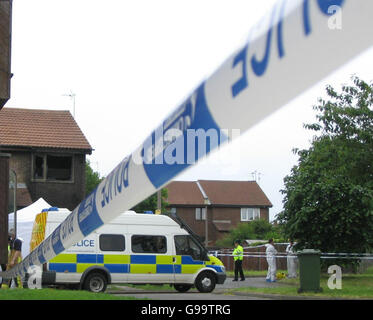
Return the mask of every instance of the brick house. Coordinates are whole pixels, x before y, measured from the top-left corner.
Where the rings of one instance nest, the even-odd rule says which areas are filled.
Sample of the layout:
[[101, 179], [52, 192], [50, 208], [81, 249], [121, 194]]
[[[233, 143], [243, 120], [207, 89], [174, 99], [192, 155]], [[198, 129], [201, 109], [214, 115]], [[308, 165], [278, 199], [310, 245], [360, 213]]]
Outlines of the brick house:
[[8, 108], [4, 107], [0, 113], [0, 152], [11, 154], [9, 167], [17, 173], [17, 207], [21, 208], [27, 206], [42, 197], [51, 205], [70, 209], [74, 209], [85, 197], [85, 169], [86, 155], [92, 153], [92, 148], [69, 111], [36, 110], [32, 109]]
[[264, 219], [269, 221], [269, 208], [273, 206], [258, 184], [254, 181], [228, 181], [206, 180], [200, 180], [198, 181], [176, 181], [172, 182], [166, 187], [168, 190], [168, 200], [170, 211], [175, 212], [191, 227], [191, 229], [203, 239], [205, 238], [206, 216], [206, 209], [207, 207], [208, 234], [209, 245], [213, 245], [217, 240], [222, 238], [230, 229], [235, 227], [239, 223], [248, 223], [255, 219]]

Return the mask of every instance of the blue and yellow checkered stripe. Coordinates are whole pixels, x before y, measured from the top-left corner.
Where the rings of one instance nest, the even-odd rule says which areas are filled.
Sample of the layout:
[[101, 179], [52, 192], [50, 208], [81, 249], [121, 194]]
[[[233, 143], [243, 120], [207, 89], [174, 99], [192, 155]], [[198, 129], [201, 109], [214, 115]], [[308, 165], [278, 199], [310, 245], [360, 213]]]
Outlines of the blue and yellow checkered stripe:
[[192, 274], [205, 267], [209, 267], [214, 269], [218, 272], [222, 272], [222, 266], [209, 264], [209, 262], [199, 261], [194, 260], [189, 256], [161, 255], [114, 255], [92, 254], [61, 254], [49, 261], [49, 270], [52, 271], [67, 273], [82, 273], [91, 266], [102, 266], [112, 273], [154, 274]]

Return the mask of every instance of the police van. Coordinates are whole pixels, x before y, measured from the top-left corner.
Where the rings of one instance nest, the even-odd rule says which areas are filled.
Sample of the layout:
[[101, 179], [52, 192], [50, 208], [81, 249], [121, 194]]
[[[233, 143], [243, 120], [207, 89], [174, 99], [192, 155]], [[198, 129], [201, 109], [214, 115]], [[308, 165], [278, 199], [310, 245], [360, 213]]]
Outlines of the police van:
[[[171, 284], [178, 292], [185, 292], [194, 286], [201, 292], [210, 292], [214, 290], [216, 284], [223, 284], [226, 278], [224, 264], [217, 258], [208, 254], [206, 249], [192, 231], [175, 216], [172, 218], [166, 215], [144, 214], [139, 214], [132, 211], [127, 211], [116, 218], [109, 223], [102, 226], [85, 238], [49, 261], [44, 267], [43, 279], [48, 279], [49, 284], [59, 284], [73, 286], [95, 292], [104, 292], [108, 284], [124, 283], [139, 284]], [[31, 245], [32, 250], [44, 239], [49, 236], [70, 213], [70, 211], [54, 209], [54, 211], [43, 212], [35, 218]]]

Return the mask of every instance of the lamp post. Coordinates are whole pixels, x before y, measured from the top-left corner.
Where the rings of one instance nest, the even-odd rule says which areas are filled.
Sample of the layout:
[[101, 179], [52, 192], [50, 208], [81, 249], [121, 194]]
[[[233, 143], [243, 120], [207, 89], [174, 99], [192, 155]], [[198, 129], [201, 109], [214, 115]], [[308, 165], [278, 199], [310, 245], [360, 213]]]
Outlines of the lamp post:
[[9, 170], [11, 171], [14, 176], [14, 191], [13, 200], [14, 218], [14, 229], [15, 237], [17, 237], [17, 202], [17, 195], [16, 197], [17, 191], [17, 176], [16, 172], [12, 169]]
[[161, 212], [162, 206], [162, 200], [161, 189], [157, 191], [157, 210], [160, 210]]
[[0, 152], [0, 264], [8, 264], [8, 238], [9, 218], [8, 214], [9, 206], [8, 208], [9, 200], [9, 196], [10, 192], [9, 187], [10, 172], [9, 167], [9, 160], [12, 155]]
[[208, 198], [209, 197], [205, 197], [204, 199], [205, 211], [205, 243], [206, 249], [208, 246], [208, 205], [210, 205], [211, 204]]

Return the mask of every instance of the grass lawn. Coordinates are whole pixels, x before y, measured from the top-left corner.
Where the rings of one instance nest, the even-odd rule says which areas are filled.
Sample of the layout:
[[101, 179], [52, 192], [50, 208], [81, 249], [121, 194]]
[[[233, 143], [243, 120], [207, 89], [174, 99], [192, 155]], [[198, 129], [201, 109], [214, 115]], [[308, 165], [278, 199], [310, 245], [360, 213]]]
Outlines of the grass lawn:
[[41, 289], [40, 290], [36, 289], [26, 289], [17, 288], [13, 289], [0, 289], [0, 300], [135, 300], [135, 298], [129, 297], [124, 297], [116, 296], [104, 293], [94, 293], [86, 291], [74, 290]]
[[320, 285], [323, 290], [321, 293], [317, 293], [309, 292], [298, 294], [297, 290], [300, 286], [299, 282], [299, 278], [295, 279], [285, 279], [278, 281], [282, 286], [270, 288], [258, 288], [248, 287], [235, 289], [231, 291], [274, 294], [297, 296], [307, 296], [331, 298], [357, 298], [355, 299], [364, 298], [373, 299], [373, 268], [369, 268], [364, 274], [342, 274], [342, 289], [340, 290], [336, 289], [332, 290], [328, 288], [327, 283], [329, 276], [328, 274], [321, 274]]

